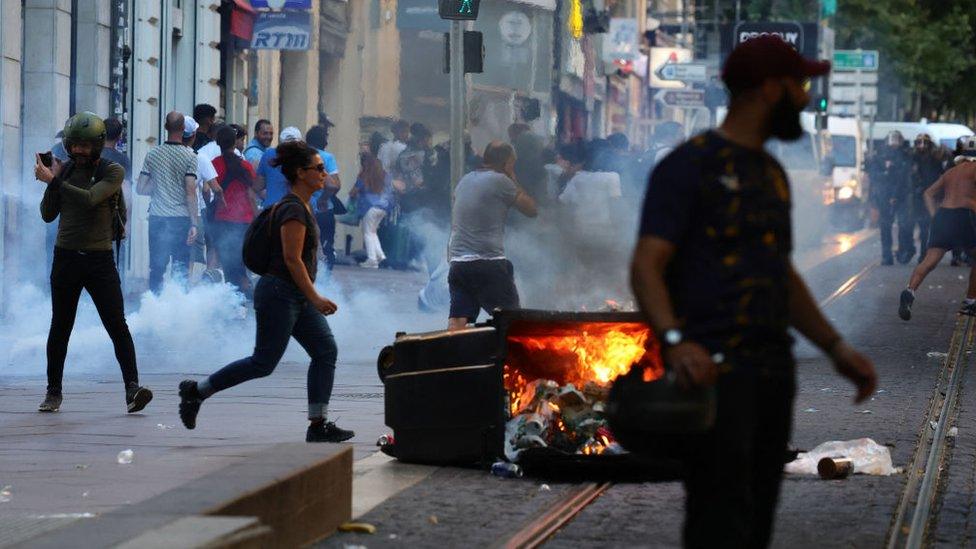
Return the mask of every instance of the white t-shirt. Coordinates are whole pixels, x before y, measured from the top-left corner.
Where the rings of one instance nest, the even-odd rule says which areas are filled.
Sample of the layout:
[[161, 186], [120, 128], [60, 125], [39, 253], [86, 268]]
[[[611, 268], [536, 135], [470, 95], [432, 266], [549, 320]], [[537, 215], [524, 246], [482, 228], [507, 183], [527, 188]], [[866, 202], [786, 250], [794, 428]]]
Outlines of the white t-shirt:
[[613, 226], [612, 204], [614, 199], [618, 199], [622, 196], [620, 179], [619, 174], [612, 172], [598, 172], [580, 171], [569, 181], [559, 198], [560, 202], [569, 206], [572, 210], [575, 227], [592, 226]]
[[217, 173], [210, 159], [198, 151], [197, 156], [197, 201], [198, 207], [201, 213], [205, 210], [206, 206], [202, 191], [205, 183], [217, 178]]
[[[212, 161], [221, 155], [221, 149], [214, 140], [201, 147], [196, 153], [205, 157], [209, 160]], [[242, 153], [235, 148], [234, 151], [237, 156], [243, 158]]]
[[392, 141], [388, 141], [382, 144], [377, 154], [378, 158], [383, 166], [384, 170], [388, 173], [393, 173], [392, 171], [395, 166], [400, 154], [406, 149], [407, 145], [401, 141], [397, 140]]
[[[203, 197], [202, 191], [204, 183], [217, 178], [218, 174], [213, 166], [212, 161], [222, 154], [221, 149], [214, 140], [201, 147], [197, 152], [198, 169], [197, 172], [197, 185], [198, 204], [202, 213], [205, 208], [205, 203]], [[243, 158], [242, 153], [235, 148], [234, 151], [237, 156]]]

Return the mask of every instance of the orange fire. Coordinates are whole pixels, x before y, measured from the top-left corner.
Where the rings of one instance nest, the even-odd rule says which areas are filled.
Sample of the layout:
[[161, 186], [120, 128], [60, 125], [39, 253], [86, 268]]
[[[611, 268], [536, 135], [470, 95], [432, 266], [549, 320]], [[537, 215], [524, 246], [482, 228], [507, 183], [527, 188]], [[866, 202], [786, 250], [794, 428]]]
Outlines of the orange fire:
[[644, 378], [656, 379], [664, 369], [660, 367], [656, 342], [645, 324], [608, 322], [588, 323], [554, 322], [556, 323], [513, 325], [508, 337], [508, 350], [504, 376], [505, 385], [510, 397], [510, 411], [513, 416], [523, 411], [534, 396], [526, 391], [529, 382], [539, 379], [553, 380], [560, 386], [572, 383], [581, 391], [585, 391], [588, 384], [606, 389], [613, 380], [626, 373], [637, 363], [644, 368]]

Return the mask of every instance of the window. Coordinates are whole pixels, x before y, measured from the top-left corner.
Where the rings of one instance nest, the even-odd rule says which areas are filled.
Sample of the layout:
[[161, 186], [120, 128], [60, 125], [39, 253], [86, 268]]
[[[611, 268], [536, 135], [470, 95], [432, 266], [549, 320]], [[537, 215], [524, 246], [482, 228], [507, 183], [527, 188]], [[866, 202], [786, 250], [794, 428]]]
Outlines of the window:
[[856, 167], [856, 141], [854, 136], [836, 135], [831, 136], [832, 142], [832, 149], [834, 161], [834, 165], [838, 167]]

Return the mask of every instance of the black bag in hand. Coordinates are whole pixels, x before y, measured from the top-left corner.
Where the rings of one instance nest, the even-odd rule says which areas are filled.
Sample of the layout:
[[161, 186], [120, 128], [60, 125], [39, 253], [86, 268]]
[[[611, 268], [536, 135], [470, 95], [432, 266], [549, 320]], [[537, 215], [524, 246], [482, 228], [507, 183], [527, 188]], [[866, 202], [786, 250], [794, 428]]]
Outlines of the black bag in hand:
[[696, 435], [703, 434], [713, 427], [716, 417], [716, 391], [714, 386], [687, 390], [678, 386], [673, 372], [669, 370], [659, 379], [649, 382], [643, 381], [643, 369], [635, 366], [630, 372], [616, 379], [611, 388], [607, 409], [607, 415], [610, 428], [618, 442], [626, 449], [634, 453], [673, 458]]

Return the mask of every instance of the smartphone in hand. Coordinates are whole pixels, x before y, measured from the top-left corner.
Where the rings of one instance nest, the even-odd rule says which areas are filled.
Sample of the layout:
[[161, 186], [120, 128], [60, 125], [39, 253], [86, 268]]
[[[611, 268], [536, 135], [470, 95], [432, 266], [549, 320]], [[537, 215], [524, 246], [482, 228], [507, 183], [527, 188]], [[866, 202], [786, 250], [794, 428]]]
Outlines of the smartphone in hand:
[[39, 153], [40, 160], [43, 165], [49, 168], [53, 167], [53, 155], [51, 151], [46, 151], [48, 152]]

